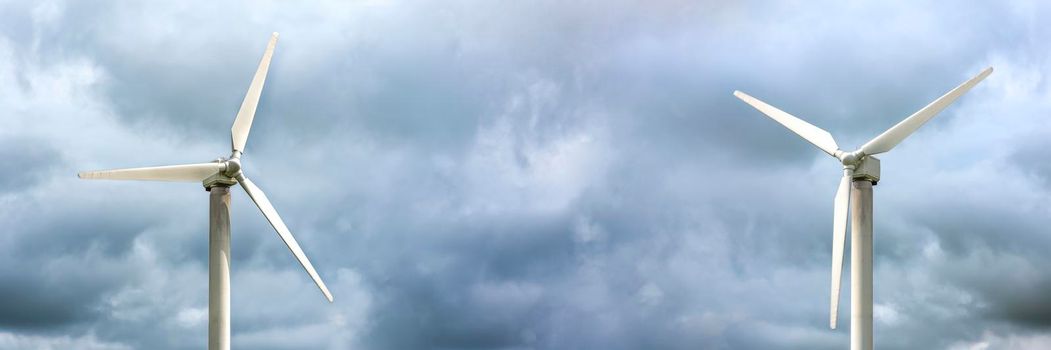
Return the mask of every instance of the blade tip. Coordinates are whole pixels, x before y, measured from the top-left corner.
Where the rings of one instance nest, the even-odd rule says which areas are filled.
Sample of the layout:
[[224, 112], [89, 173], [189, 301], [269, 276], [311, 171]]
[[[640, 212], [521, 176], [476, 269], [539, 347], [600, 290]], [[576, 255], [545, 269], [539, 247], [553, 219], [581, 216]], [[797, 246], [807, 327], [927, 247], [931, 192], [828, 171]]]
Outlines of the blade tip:
[[316, 277], [315, 282], [319, 288], [323, 295], [329, 303], [333, 303], [334, 298], [332, 294], [325, 284], [320, 280], [320, 276]]
[[740, 100], [751, 105], [753, 104], [754, 98], [753, 98], [749, 95], [741, 91], [737, 90], [735, 90], [733, 94], [736, 97]]
[[989, 66], [980, 73], [979, 76], [983, 79], [992, 73], [994, 69], [993, 68], [992, 66]]
[[275, 45], [279, 38], [279, 33], [277, 32], [273, 32], [271, 37], [270, 42]]

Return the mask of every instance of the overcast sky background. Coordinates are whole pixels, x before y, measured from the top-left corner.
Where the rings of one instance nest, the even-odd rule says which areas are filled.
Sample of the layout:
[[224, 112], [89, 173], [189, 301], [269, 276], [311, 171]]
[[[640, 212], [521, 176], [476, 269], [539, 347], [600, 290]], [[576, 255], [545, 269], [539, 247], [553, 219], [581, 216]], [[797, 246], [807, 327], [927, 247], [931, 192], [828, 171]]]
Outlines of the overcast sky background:
[[1038, 1], [909, 3], [806, 1], [772, 3], [709, 1], [424, 1], [369, 0], [341, 2], [128, 2], [0, 1], [0, 232], [0, 349], [200, 349], [207, 343], [207, 193], [197, 184], [77, 180], [79, 170], [208, 161], [229, 154], [229, 129], [271, 32], [282, 33], [245, 156], [246, 172], [269, 196], [329, 286], [336, 302], [328, 304], [241, 189], [233, 190], [233, 347], [241, 349], [843, 349], [849, 342], [849, 283], [845, 283], [838, 331], [827, 329], [832, 200], [841, 170], [835, 161], [730, 95], [738, 88], [830, 131], [844, 148], [854, 148], [985, 68], [995, 66], [994, 74], [881, 160], [884, 177], [875, 190], [875, 343], [880, 349], [1051, 349], [1051, 199], [1049, 53], [1051, 8]]

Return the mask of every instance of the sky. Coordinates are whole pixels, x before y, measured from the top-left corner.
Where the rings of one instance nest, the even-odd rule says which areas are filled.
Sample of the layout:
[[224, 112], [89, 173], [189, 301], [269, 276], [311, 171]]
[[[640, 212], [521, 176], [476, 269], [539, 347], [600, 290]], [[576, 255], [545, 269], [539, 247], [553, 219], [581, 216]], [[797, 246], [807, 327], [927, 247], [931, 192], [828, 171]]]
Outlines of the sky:
[[732, 96], [739, 89], [831, 132], [843, 148], [855, 148], [990, 65], [996, 72], [892, 151], [882, 156], [882, 179], [875, 188], [874, 342], [879, 349], [1051, 349], [1051, 168], [1044, 155], [1051, 146], [1051, 89], [1042, 72], [1051, 71], [1049, 6], [1038, 1], [888, 3], [875, 1], [439, 1], [362, 0], [313, 2], [247, 1], [88, 2], [0, 0], [0, 262], [0, 349], [200, 349], [207, 342], [207, 194], [199, 184], [78, 180], [82, 170], [202, 162], [229, 155], [229, 129], [271, 32], [282, 33], [242, 163], [246, 174], [264, 189], [336, 297], [329, 305], [244, 193], [232, 188], [232, 346], [237, 349], [843, 349], [849, 342], [849, 283], [844, 283], [839, 330], [827, 329], [832, 203], [841, 169], [834, 160]]

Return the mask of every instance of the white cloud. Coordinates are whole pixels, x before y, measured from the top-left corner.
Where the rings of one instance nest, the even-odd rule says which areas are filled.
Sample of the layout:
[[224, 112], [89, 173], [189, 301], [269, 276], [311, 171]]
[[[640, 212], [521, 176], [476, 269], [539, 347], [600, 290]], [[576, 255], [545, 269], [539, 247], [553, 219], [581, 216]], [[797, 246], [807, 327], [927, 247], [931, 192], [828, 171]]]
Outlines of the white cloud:
[[83, 350], [123, 350], [134, 349], [132, 347], [118, 343], [101, 341], [93, 334], [82, 335], [78, 337], [62, 336], [43, 336], [25, 335], [8, 332], [0, 332], [0, 349], [21, 349], [54, 350], [74, 349]]
[[1006, 335], [1001, 335], [990, 332], [985, 332], [980, 339], [976, 341], [957, 342], [948, 348], [951, 350], [983, 350], [1000, 349], [1023, 350], [1039, 350], [1051, 348], [1051, 336], [1047, 335], [1020, 335], [1016, 334]]
[[522, 209], [542, 213], [557, 213], [563, 211], [587, 189], [601, 186], [608, 166], [614, 159], [612, 152], [615, 146], [607, 139], [600, 115], [588, 115], [586, 110], [558, 109], [562, 102], [558, 100], [562, 94], [559, 86], [541, 79], [528, 84], [526, 91], [511, 96], [503, 113], [487, 125], [481, 127], [463, 165], [465, 188], [469, 192], [465, 212], [504, 213]]

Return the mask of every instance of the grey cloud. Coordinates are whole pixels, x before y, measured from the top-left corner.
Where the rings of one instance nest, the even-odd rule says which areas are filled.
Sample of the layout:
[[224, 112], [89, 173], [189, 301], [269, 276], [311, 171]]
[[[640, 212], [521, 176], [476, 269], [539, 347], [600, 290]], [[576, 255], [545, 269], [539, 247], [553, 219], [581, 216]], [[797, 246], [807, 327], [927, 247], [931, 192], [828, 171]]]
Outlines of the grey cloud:
[[64, 162], [60, 153], [49, 145], [43, 140], [26, 137], [0, 138], [0, 159], [4, 159], [5, 167], [10, 170], [0, 177], [0, 195], [13, 192], [17, 192], [33, 186], [53, 175], [55, 169]]
[[[336, 304], [326, 305], [242, 192], [234, 195], [234, 346], [249, 348], [592, 348], [833, 349], [847, 344], [847, 331], [827, 331], [828, 222], [838, 166], [730, 94], [741, 89], [830, 130], [845, 148], [861, 143], [994, 61], [998, 73], [886, 158], [885, 181], [878, 189], [877, 291], [880, 348], [948, 348], [982, 342], [1013, 344], [1041, 339], [1048, 317], [1039, 296], [1048, 277], [1036, 269], [1049, 243], [1040, 232], [1047, 212], [1037, 204], [1047, 189], [1019, 190], [1044, 175], [1021, 159], [1039, 158], [1039, 137], [1015, 150], [974, 152], [976, 127], [1010, 140], [1031, 118], [992, 122], [974, 116], [1003, 107], [1000, 96], [1022, 105], [1034, 102], [1045, 87], [1007, 84], [1017, 66], [1045, 66], [1039, 43], [1048, 36], [1022, 4], [958, 6], [948, 13], [940, 4], [845, 4], [771, 5], [700, 2], [457, 3], [415, 4], [379, 1], [319, 7], [245, 4], [2, 4], [1, 81], [70, 81], [72, 94], [1, 86], [0, 114], [13, 118], [14, 131], [48, 147], [0, 155], [34, 167], [42, 159], [64, 159], [29, 176], [4, 178], [3, 224], [20, 228], [0, 237], [10, 264], [0, 277], [29, 286], [0, 292], [23, 302], [1, 305], [0, 346], [6, 334], [41, 343], [65, 339], [136, 348], [199, 348], [206, 336], [201, 311], [206, 305], [205, 193], [195, 184], [77, 182], [71, 175], [79, 168], [206, 160], [225, 153], [227, 131], [269, 31], [283, 33], [246, 156], [246, 171], [264, 188], [336, 295]], [[97, 69], [98, 80], [77, 81], [76, 69]], [[1041, 112], [1035, 108], [1002, 110], [1019, 116]], [[47, 93], [75, 98], [39, 103]], [[26, 308], [42, 311], [36, 319], [23, 317]], [[22, 122], [35, 116], [45, 129]], [[928, 178], [953, 180], [949, 187]]]

